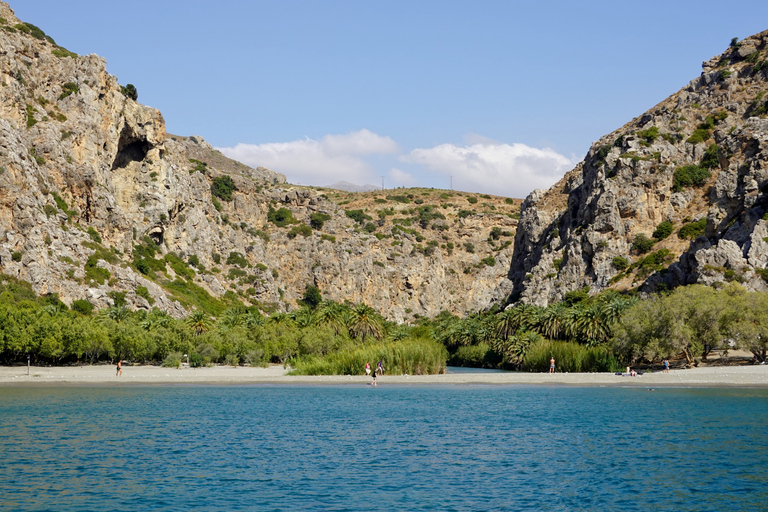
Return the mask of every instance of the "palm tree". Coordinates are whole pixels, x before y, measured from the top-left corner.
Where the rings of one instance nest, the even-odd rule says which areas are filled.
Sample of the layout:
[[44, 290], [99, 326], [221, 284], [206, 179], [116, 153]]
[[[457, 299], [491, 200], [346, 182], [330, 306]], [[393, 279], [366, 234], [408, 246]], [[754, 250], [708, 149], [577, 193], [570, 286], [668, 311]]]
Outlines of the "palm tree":
[[560, 302], [549, 306], [543, 310], [539, 318], [539, 332], [546, 337], [552, 339], [559, 339], [564, 337], [565, 332], [566, 315], [568, 308], [564, 303]]
[[325, 300], [320, 303], [316, 309], [314, 318], [316, 323], [319, 325], [331, 325], [334, 329], [336, 337], [337, 336], [346, 323], [346, 318], [348, 311], [348, 307], [330, 300]]
[[372, 336], [380, 340], [384, 333], [383, 319], [373, 308], [363, 303], [359, 303], [351, 309], [348, 328], [353, 337], [360, 338], [364, 344], [366, 336]]
[[598, 302], [584, 306], [580, 305], [574, 308], [579, 311], [575, 318], [575, 328], [583, 341], [584, 339], [588, 345], [596, 345], [608, 339], [608, 330], [603, 317], [601, 305]]
[[244, 324], [246, 319], [246, 310], [242, 307], [235, 307], [225, 310], [218, 322], [218, 328], [227, 330]]
[[185, 322], [189, 327], [193, 328], [198, 336], [202, 334], [203, 332], [207, 332], [210, 328], [211, 319], [204, 312], [200, 311], [195, 311], [186, 317]]
[[297, 310], [293, 311], [290, 315], [292, 319], [296, 324], [300, 328], [304, 328], [308, 327], [312, 325], [314, 320], [312, 310], [308, 307], [304, 307]]
[[518, 326], [517, 321], [516, 314], [514, 311], [515, 307], [508, 307], [496, 316], [496, 333], [501, 339], [505, 341], [516, 332]]
[[248, 329], [252, 329], [256, 327], [262, 326], [266, 321], [264, 317], [257, 311], [251, 311], [246, 315], [245, 320], [245, 325]]
[[125, 320], [129, 318], [130, 314], [130, 310], [124, 306], [115, 306], [99, 311], [98, 318], [99, 322], [103, 323], [108, 319], [113, 321], [118, 324]]

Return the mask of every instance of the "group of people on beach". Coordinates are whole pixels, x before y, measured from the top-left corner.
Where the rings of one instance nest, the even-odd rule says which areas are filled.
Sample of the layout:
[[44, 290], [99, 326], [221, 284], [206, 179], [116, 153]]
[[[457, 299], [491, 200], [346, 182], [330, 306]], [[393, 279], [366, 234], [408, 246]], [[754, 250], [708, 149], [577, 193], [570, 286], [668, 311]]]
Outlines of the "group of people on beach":
[[365, 368], [365, 372], [366, 376], [371, 375], [373, 379], [372, 384], [375, 388], [377, 385], [377, 375], [384, 374], [383, 360], [379, 360], [377, 364], [377, 368], [372, 372], [370, 363], [366, 362]]

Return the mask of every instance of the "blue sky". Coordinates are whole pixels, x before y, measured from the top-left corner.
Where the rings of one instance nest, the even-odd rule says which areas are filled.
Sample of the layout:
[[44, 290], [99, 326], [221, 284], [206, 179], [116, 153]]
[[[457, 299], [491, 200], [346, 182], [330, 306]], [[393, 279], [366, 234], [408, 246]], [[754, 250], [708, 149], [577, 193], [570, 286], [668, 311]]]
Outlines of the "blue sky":
[[137, 87], [141, 103], [160, 109], [170, 134], [199, 135], [226, 154], [254, 167], [261, 165], [286, 174], [291, 183], [327, 185], [340, 180], [381, 185], [383, 175], [385, 187], [422, 186], [453, 189], [520, 197], [554, 183], [585, 155], [591, 143], [649, 109], [699, 75], [702, 62], [726, 49], [732, 37], [743, 38], [768, 28], [765, 1], [656, 1], [633, 2], [390, 0], [327, 1], [165, 0], [19, 0], [9, 2], [19, 19], [38, 25], [60, 45], [80, 54], [96, 53], [106, 58], [108, 72]]

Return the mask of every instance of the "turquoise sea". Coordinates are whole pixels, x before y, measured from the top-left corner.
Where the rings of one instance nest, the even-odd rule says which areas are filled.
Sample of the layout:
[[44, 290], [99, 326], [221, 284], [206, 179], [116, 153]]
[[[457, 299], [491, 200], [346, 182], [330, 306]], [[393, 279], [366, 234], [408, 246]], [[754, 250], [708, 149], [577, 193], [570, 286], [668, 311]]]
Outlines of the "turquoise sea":
[[643, 509], [685, 511], [768, 510], [768, 389], [655, 389], [520, 386], [388, 386], [383, 378], [380, 386], [149, 386], [0, 388], [0, 510], [9, 511], [284, 510], [418, 510], [461, 511], [514, 510], [599, 511]]

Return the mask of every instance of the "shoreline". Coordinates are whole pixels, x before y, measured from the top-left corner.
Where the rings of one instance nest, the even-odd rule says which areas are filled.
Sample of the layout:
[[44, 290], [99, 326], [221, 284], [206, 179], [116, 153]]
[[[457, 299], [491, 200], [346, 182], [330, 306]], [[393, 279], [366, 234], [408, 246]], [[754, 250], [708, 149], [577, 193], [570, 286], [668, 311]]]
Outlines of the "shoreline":
[[[192, 385], [369, 385], [373, 378], [361, 375], [305, 376], [289, 376], [281, 364], [265, 367], [242, 367], [220, 366], [200, 368], [166, 368], [158, 366], [123, 366], [123, 376], [117, 378], [114, 365], [94, 365], [63, 367], [30, 367], [28, 376], [26, 366], [0, 367], [0, 387], [59, 386]], [[768, 365], [716, 366], [671, 371], [667, 374], [661, 372], [647, 373], [638, 377], [620, 376], [610, 373], [580, 373], [478, 372], [467, 372], [432, 375], [384, 375], [379, 377], [377, 385], [533, 385], [556, 386], [645, 387], [768, 387]]]

